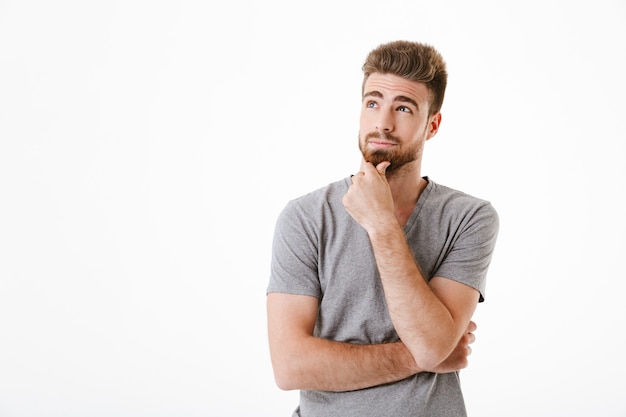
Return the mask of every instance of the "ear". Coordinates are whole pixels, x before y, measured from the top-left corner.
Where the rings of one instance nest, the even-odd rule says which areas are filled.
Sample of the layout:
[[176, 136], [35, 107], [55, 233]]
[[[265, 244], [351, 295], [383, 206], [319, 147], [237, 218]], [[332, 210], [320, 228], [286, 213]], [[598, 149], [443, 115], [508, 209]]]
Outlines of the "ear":
[[429, 117], [429, 119], [427, 129], [427, 135], [426, 140], [428, 140], [435, 136], [439, 129], [441, 123], [442, 117], [441, 113], [437, 112]]

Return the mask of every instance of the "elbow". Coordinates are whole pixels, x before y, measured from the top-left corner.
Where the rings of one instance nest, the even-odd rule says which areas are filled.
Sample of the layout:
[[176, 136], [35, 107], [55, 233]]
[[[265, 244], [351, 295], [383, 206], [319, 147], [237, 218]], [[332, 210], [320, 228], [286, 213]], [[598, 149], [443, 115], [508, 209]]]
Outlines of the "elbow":
[[427, 372], [434, 372], [437, 367], [445, 358], [442, 359], [438, 356], [434, 356], [422, 355], [422, 357], [415, 357], [415, 360], [419, 368]]
[[302, 376], [307, 374], [300, 359], [285, 344], [279, 348], [270, 349], [271, 357], [271, 362], [275, 383], [280, 390], [287, 391], [302, 389]]
[[414, 359], [419, 368], [428, 372], [432, 372], [450, 355], [450, 350], [445, 346], [433, 346], [423, 346], [410, 349]]
[[290, 340], [283, 339], [283, 340], [274, 341], [270, 343], [270, 357], [275, 383], [279, 389], [284, 391], [299, 390], [304, 389], [315, 370], [311, 365], [302, 352], [306, 350], [306, 339]]
[[282, 378], [276, 377], [275, 376], [275, 381], [276, 385], [280, 390], [285, 391], [290, 391], [295, 390], [298, 388], [290, 380]]
[[298, 381], [292, 366], [288, 364], [284, 363], [273, 363], [274, 380], [278, 388], [284, 391], [289, 391], [299, 389]]

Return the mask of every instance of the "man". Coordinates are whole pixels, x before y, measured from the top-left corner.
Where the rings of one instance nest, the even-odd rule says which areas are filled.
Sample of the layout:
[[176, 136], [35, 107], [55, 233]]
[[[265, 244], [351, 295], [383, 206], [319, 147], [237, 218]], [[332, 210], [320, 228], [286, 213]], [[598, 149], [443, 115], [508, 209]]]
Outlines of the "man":
[[486, 274], [496, 241], [499, 217], [490, 203], [435, 183], [420, 173], [424, 145], [439, 129], [447, 76], [445, 62], [432, 46], [400, 40], [380, 46], [369, 53], [364, 65], [359, 141], [363, 159], [358, 173], [290, 202], [280, 215], [276, 226], [267, 303], [269, 345], [276, 382], [282, 390], [300, 389], [300, 403], [292, 416], [429, 416], [466, 416], [458, 372], [466, 366], [476, 325], [470, 320], [478, 302], [483, 300]]

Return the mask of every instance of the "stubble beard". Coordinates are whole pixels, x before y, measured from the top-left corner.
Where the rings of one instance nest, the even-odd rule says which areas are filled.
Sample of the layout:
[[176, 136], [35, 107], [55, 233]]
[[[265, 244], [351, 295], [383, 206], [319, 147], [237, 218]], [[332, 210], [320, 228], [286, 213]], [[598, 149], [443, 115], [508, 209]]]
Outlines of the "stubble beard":
[[[385, 171], [388, 178], [391, 176], [396, 175], [403, 166], [416, 160], [421, 148], [419, 144], [413, 146], [409, 148], [403, 148], [399, 139], [391, 134], [384, 132], [370, 132], [361, 139], [359, 134], [359, 147], [365, 161], [370, 162], [375, 166], [382, 162], [387, 161], [391, 163]], [[388, 141], [397, 144], [393, 148], [388, 150], [378, 149], [373, 150], [366, 147], [370, 139], [376, 139]]]

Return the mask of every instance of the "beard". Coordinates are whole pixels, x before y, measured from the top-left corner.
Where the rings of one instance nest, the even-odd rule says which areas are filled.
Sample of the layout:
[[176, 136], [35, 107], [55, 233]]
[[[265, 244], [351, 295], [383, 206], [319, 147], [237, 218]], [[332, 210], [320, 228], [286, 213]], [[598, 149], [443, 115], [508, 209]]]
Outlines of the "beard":
[[[421, 142], [417, 142], [416, 145], [407, 148], [403, 148], [400, 139], [390, 134], [385, 132], [370, 132], [361, 139], [359, 136], [359, 147], [365, 161], [371, 163], [376, 167], [380, 162], [388, 161], [391, 163], [385, 171], [387, 176], [395, 174], [403, 166], [416, 160], [421, 150]], [[388, 150], [378, 149], [373, 150], [367, 148], [368, 141], [372, 138], [391, 142], [397, 145]]]

